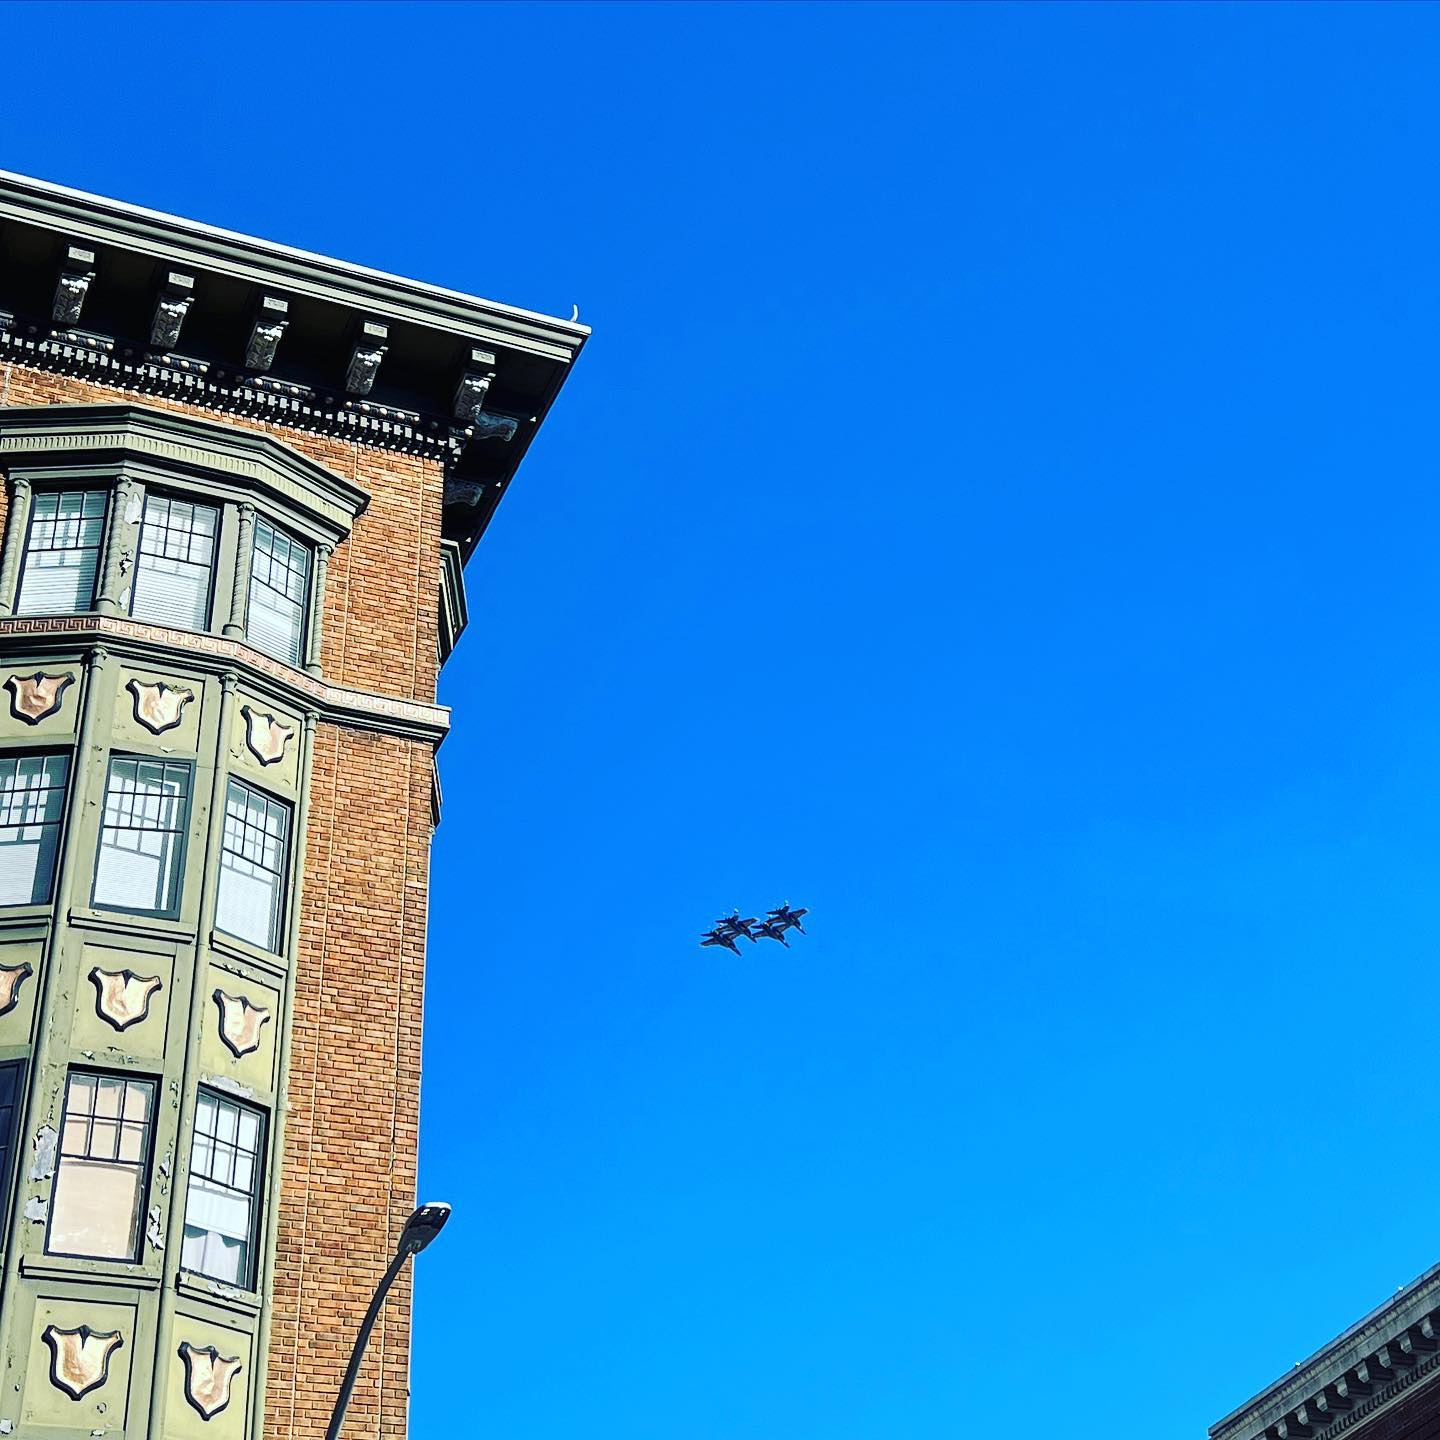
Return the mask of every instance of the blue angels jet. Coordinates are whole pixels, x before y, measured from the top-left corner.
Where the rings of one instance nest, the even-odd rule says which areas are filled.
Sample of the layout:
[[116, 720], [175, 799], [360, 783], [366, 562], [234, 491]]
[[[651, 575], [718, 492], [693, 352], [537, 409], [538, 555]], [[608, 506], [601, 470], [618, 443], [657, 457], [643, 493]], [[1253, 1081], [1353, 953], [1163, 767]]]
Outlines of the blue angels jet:
[[[760, 933], [769, 935], [769, 926], [775, 926], [781, 933], [792, 928], [803, 935], [805, 931], [800, 922], [803, 917], [808, 914], [808, 909], [804, 907], [792, 909], [787, 903], [768, 912], [766, 920], [760, 927]], [[780, 938], [778, 935], [770, 938]]]
[[717, 925], [703, 935], [700, 941], [701, 948], [711, 946], [724, 946], [730, 950], [738, 956], [740, 951], [732, 936], [726, 933]]

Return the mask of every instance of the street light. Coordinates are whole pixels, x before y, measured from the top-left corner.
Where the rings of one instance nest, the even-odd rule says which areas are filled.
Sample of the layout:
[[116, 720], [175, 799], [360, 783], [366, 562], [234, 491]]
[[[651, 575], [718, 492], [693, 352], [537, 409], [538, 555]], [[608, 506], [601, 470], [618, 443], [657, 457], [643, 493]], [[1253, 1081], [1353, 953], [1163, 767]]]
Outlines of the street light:
[[434, 1240], [449, 1218], [451, 1206], [443, 1201], [420, 1205], [410, 1216], [402, 1230], [394, 1257], [380, 1281], [358, 1332], [352, 1353], [326, 1434], [326, 1440], [338, 1440], [366, 1347], [371, 1333], [389, 1289], [408, 1258], [424, 1249]]

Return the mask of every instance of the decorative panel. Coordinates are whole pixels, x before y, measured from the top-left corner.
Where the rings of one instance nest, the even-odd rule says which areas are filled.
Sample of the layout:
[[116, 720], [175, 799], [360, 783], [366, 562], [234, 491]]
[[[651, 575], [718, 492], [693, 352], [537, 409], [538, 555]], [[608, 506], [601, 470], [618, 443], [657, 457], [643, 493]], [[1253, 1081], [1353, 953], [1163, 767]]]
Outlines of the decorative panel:
[[23, 1426], [98, 1434], [127, 1428], [132, 1369], [137, 1351], [137, 1312], [133, 1305], [111, 1301], [98, 1301], [39, 1296], [35, 1305], [21, 1416]]
[[233, 728], [228, 747], [232, 770], [262, 787], [288, 796], [293, 794], [298, 781], [302, 728], [301, 717], [284, 708], [242, 692], [238, 694]]
[[204, 1024], [200, 1050], [201, 1070], [206, 1077], [230, 1081], [249, 1092], [272, 1092], [276, 1089], [277, 1031], [282, 1023], [279, 985], [249, 978], [213, 964], [208, 970], [204, 986]]
[[146, 670], [122, 669], [119, 673], [113, 733], [116, 746], [132, 744], [148, 749], [160, 748], [187, 753], [197, 750], [204, 699], [204, 683], [199, 677], [173, 670]]
[[167, 1024], [173, 995], [174, 953], [163, 949], [86, 944], [80, 950], [72, 1039], [74, 1050], [103, 1059], [114, 1059], [117, 1054], [136, 1059], [159, 1060], [165, 1055]]
[[42, 943], [36, 939], [0, 944], [0, 1046], [16, 1046], [30, 1043], [36, 997], [40, 981]]
[[82, 665], [76, 660], [36, 662], [0, 667], [0, 739], [48, 741], [75, 732]]
[[246, 1440], [250, 1389], [253, 1377], [252, 1340], [245, 1332], [182, 1312], [175, 1314], [167, 1363], [165, 1436], [170, 1440]]

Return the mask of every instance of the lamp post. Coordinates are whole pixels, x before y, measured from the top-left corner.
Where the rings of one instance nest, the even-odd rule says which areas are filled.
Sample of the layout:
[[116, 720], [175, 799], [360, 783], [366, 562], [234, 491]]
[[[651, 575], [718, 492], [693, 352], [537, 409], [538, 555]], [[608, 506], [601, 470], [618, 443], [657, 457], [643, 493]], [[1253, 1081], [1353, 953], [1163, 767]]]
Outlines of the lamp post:
[[388, 1291], [408, 1258], [424, 1249], [439, 1233], [449, 1217], [451, 1207], [442, 1201], [420, 1205], [408, 1219], [400, 1235], [395, 1255], [380, 1281], [360, 1327], [326, 1434], [326, 1440], [338, 1440], [368, 1341]]

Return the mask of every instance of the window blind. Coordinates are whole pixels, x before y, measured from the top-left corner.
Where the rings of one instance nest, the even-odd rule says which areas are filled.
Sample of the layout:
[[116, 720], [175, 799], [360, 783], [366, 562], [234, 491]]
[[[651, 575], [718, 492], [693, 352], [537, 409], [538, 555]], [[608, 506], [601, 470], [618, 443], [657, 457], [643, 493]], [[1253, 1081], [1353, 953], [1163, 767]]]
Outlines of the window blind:
[[249, 605], [247, 616], [247, 637], [259, 648], [293, 665], [301, 663], [311, 555], [308, 548], [262, 519], [256, 519]]
[[161, 914], [173, 913], [178, 904], [181, 847], [188, 809], [190, 767], [183, 764], [116, 757], [110, 761], [92, 900], [96, 905]]
[[106, 493], [102, 491], [52, 491], [35, 494], [16, 610], [17, 614], [73, 614], [93, 608], [104, 522]]
[[217, 508], [147, 493], [141, 531], [137, 569], [130, 608], [134, 617], [187, 629], [204, 630], [208, 627], [218, 513]]
[[217, 927], [268, 950], [278, 950], [290, 807], [232, 778], [228, 784], [216, 908]]

